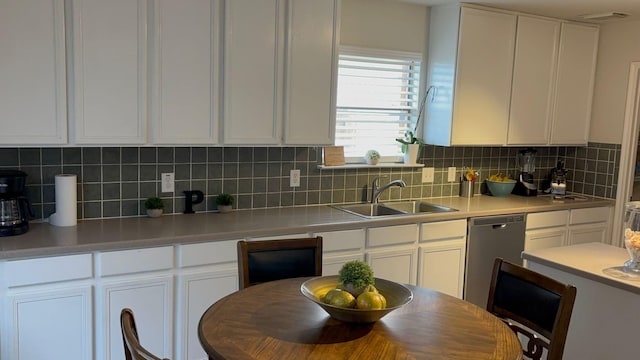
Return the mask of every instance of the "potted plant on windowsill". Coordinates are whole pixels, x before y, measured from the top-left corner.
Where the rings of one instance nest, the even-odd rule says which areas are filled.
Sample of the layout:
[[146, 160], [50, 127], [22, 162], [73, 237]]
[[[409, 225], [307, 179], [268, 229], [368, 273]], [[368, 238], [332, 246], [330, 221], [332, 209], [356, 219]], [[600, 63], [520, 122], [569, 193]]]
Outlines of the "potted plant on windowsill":
[[375, 150], [368, 150], [365, 155], [364, 157], [367, 164], [372, 165], [376, 165], [378, 162], [381, 156], [379, 152]]
[[420, 149], [423, 144], [423, 142], [420, 138], [416, 137], [412, 131], [407, 131], [404, 138], [396, 138], [396, 141], [402, 143], [402, 151], [404, 154], [404, 164], [416, 164], [417, 162]]
[[234, 198], [232, 195], [225, 193], [222, 193], [218, 194], [215, 200], [218, 209], [220, 213], [227, 213], [232, 211], [232, 206], [234, 202]]
[[145, 200], [144, 205], [145, 208], [148, 216], [154, 218], [161, 216], [163, 212], [164, 206], [163, 200], [157, 197], [150, 197]]

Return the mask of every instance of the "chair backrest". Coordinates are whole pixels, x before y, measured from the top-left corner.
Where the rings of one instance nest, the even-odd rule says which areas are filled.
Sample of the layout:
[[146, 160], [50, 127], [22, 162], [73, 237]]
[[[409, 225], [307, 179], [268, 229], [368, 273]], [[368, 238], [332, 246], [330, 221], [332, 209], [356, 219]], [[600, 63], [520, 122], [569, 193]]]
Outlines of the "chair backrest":
[[320, 276], [322, 272], [322, 237], [273, 240], [241, 241], [237, 243], [238, 256], [239, 288], [242, 289], [259, 283], [288, 278], [314, 276]]
[[[523, 347], [524, 355], [532, 359], [540, 359], [545, 349], [547, 350], [547, 360], [561, 360], [576, 294], [576, 288], [572, 285], [567, 285], [546, 276], [512, 263], [497, 258], [494, 263], [493, 273], [486, 310], [502, 318], [517, 335], [527, 337], [528, 344]], [[534, 335], [531, 330], [544, 338]]]
[[121, 312], [120, 320], [122, 333], [125, 357], [126, 360], [169, 360], [156, 357], [140, 345], [137, 329], [134, 316], [132, 310], [128, 308], [124, 308]]

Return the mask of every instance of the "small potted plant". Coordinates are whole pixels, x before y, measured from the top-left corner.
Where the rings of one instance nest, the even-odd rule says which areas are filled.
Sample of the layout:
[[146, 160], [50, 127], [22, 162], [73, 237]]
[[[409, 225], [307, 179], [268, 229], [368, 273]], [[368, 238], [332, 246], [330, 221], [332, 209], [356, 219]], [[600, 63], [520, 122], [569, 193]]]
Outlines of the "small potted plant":
[[404, 164], [416, 164], [420, 148], [423, 142], [420, 138], [416, 137], [412, 131], [407, 131], [404, 138], [396, 138], [396, 141], [402, 143], [402, 151], [404, 154]]
[[350, 293], [357, 298], [365, 289], [371, 285], [374, 285], [374, 275], [370, 266], [361, 260], [353, 260], [345, 263], [339, 271], [339, 282], [342, 289]]
[[220, 213], [227, 213], [231, 211], [232, 210], [232, 206], [234, 202], [234, 198], [232, 195], [225, 193], [221, 193], [219, 194], [218, 194], [215, 200], [218, 209]]
[[375, 150], [368, 150], [365, 155], [364, 157], [366, 161], [367, 164], [372, 165], [376, 165], [378, 162], [381, 156], [379, 152]]
[[150, 197], [145, 200], [144, 205], [145, 208], [148, 216], [154, 218], [161, 216], [163, 212], [164, 206], [163, 200], [158, 197]]

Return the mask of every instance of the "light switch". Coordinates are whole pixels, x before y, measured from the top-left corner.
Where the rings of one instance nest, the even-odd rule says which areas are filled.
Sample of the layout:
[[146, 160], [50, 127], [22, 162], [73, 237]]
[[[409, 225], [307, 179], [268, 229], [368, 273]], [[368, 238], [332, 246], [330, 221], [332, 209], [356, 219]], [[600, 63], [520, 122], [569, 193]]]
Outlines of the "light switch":
[[300, 185], [300, 170], [298, 169], [292, 169], [290, 172], [290, 187], [299, 187]]
[[448, 182], [455, 182], [456, 180], [456, 167], [448, 167]]

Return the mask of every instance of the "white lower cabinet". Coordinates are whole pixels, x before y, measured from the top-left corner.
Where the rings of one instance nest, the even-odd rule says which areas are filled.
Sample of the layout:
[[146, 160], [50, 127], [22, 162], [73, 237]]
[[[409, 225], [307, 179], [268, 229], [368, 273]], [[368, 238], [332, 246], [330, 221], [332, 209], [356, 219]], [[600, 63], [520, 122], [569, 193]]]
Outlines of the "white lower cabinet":
[[359, 260], [364, 261], [364, 250], [366, 233], [364, 229], [353, 229], [355, 230], [332, 231], [315, 233], [314, 236], [323, 236], [323, 276], [338, 275], [339, 271], [346, 262], [354, 260]]
[[467, 223], [466, 219], [422, 224], [419, 249], [418, 280], [418, 286], [428, 288], [448, 294], [462, 299], [464, 283], [466, 247], [466, 235]]
[[570, 215], [568, 233], [568, 243], [571, 245], [593, 242], [611, 243], [609, 237], [611, 233], [610, 231], [611, 215], [612, 212], [610, 207], [599, 207], [597, 208], [589, 208], [572, 210]]
[[10, 261], [0, 263], [1, 283], [5, 285], [0, 291], [0, 302], [3, 306], [1, 334], [0, 358], [21, 360], [32, 359], [62, 359], [81, 360], [93, 358], [93, 352], [92, 279], [92, 255], [87, 254]]
[[179, 270], [177, 278], [178, 283], [177, 292], [177, 316], [175, 330], [176, 347], [175, 358], [188, 360], [197, 359], [206, 359], [207, 355], [200, 344], [198, 336], [198, 324], [201, 317], [208, 307], [220, 299], [238, 290], [238, 278], [236, 244], [237, 240], [183, 245], [178, 247], [178, 264]]
[[525, 246], [524, 250], [532, 250], [551, 247], [567, 245], [567, 226], [569, 214], [569, 210], [563, 210], [559, 211], [553, 211], [527, 214], [525, 238]]
[[145, 348], [157, 356], [162, 357], [173, 358], [173, 317], [174, 277], [173, 273], [174, 253], [172, 245], [163, 247], [106, 252], [97, 254], [97, 285], [96, 320], [100, 326], [96, 326], [96, 344], [98, 357], [102, 359], [125, 359], [120, 324], [120, 313], [123, 308], [129, 308], [133, 310], [141, 342]]
[[418, 238], [418, 224], [409, 224], [407, 225], [402, 225], [372, 228], [367, 229], [366, 252], [366, 262], [372, 267], [375, 277], [382, 278], [401, 283], [416, 285], [417, 269], [417, 249], [415, 245]]

